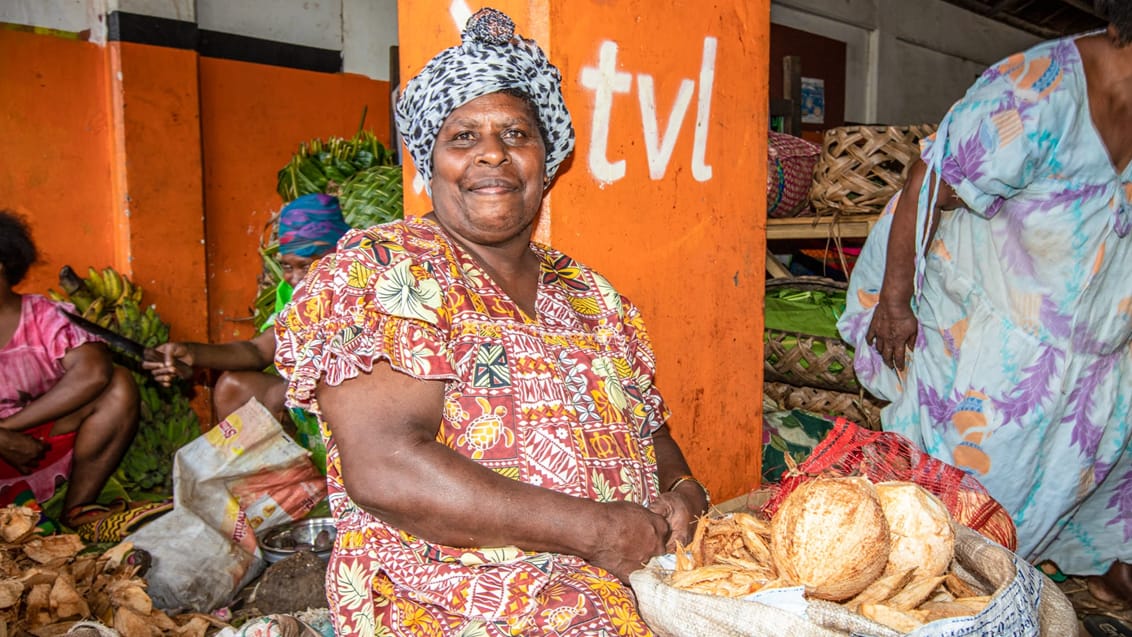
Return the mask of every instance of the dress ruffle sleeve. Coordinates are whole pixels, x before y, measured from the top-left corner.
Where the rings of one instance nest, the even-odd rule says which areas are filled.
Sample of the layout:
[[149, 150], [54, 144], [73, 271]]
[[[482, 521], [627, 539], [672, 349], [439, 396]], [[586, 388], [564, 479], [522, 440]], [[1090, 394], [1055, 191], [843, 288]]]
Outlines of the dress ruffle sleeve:
[[276, 366], [288, 381], [288, 405], [319, 412], [313, 396], [320, 380], [333, 386], [372, 370], [375, 361], [386, 360], [395, 369], [419, 379], [457, 379], [448, 344], [443, 290], [429, 269], [404, 253], [398, 227], [377, 227], [348, 233], [340, 242], [338, 251], [318, 261], [276, 323]]
[[1045, 90], [1051, 88], [1040, 83], [1052, 81], [1042, 73], [1043, 68], [1057, 80], [1060, 73], [1047, 67], [1054, 63], [1050, 57], [1031, 58], [1019, 53], [988, 69], [944, 117], [935, 135], [922, 141], [922, 156], [926, 164], [954, 189], [970, 210], [985, 217], [994, 217], [1005, 200], [1025, 189], [1034, 179], [1044, 161], [1037, 119], [1042, 109], [1037, 108]]
[[27, 295], [28, 303], [24, 311], [31, 311], [28, 315], [29, 326], [36, 332], [36, 340], [41, 343], [49, 357], [55, 361], [61, 361], [68, 351], [90, 342], [104, 342], [100, 338], [82, 329], [66, 318], [63, 311], [76, 312], [75, 307], [68, 303], [53, 301], [40, 295]]

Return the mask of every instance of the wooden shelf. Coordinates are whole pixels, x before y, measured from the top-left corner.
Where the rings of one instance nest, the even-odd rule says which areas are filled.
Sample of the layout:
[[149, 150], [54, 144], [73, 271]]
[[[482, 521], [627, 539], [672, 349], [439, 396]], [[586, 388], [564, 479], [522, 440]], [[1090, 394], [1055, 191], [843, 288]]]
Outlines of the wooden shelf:
[[836, 236], [846, 239], [862, 239], [866, 238], [878, 219], [879, 214], [863, 215], [842, 216], [835, 223], [832, 217], [796, 217], [767, 219], [767, 241], [798, 239], [823, 239]]

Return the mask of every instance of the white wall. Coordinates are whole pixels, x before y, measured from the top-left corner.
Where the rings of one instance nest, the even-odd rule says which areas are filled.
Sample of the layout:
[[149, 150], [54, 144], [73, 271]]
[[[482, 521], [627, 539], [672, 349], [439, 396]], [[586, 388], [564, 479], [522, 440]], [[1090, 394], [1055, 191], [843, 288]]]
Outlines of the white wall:
[[342, 0], [342, 36], [343, 68], [344, 72], [361, 74], [376, 79], [388, 81], [390, 77], [390, 47], [398, 44], [397, 0]]
[[1037, 36], [964, 10], [940, 0], [772, 0], [771, 22], [846, 42], [847, 47], [846, 120], [859, 122], [901, 124], [937, 122], [986, 67], [1010, 54], [1024, 49], [1039, 41]]
[[102, 44], [106, 38], [106, 14], [115, 10], [196, 23], [202, 29], [318, 48], [341, 51], [343, 56], [343, 71], [389, 81], [389, 48], [397, 44], [397, 0], [0, 0], [0, 22], [47, 28], [74, 33], [89, 31], [91, 40]]

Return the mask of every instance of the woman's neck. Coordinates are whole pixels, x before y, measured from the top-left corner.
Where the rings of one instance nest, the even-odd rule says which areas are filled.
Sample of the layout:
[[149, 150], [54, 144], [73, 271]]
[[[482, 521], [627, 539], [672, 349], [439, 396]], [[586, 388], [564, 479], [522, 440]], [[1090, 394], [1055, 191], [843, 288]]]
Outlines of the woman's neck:
[[530, 232], [520, 233], [512, 239], [502, 243], [489, 245], [478, 244], [464, 239], [457, 234], [448, 230], [430, 213], [426, 217], [442, 228], [451, 241], [457, 245], [476, 262], [500, 289], [530, 317], [534, 317], [539, 269], [537, 256], [530, 250]]

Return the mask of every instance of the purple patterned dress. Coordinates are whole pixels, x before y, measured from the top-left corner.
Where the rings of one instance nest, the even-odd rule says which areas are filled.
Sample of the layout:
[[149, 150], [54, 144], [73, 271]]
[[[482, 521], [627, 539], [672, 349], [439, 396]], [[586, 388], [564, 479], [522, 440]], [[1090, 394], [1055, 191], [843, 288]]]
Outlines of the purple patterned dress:
[[[1065, 572], [1082, 575], [1104, 573], [1115, 560], [1132, 561], [1132, 300], [1132, 168], [1114, 166], [1090, 116], [1083, 65], [1073, 38], [1044, 43], [992, 66], [945, 117], [935, 138], [924, 141], [923, 160], [960, 195], [967, 207], [943, 214], [933, 243], [917, 247], [915, 311], [920, 324], [919, 338], [905, 374], [900, 377], [884, 366], [865, 338], [883, 275], [890, 216], [884, 217], [869, 239], [853, 273], [848, 310], [839, 323], [842, 335], [857, 348], [857, 375], [872, 392], [894, 401], [881, 415], [885, 428], [905, 434], [933, 455], [972, 472], [1012, 514], [1018, 527], [1020, 555], [1034, 561], [1053, 559]], [[929, 208], [926, 188], [920, 194], [918, 227], [924, 229]]]

